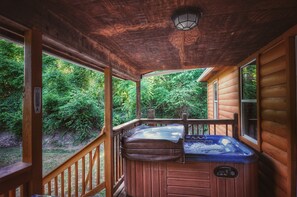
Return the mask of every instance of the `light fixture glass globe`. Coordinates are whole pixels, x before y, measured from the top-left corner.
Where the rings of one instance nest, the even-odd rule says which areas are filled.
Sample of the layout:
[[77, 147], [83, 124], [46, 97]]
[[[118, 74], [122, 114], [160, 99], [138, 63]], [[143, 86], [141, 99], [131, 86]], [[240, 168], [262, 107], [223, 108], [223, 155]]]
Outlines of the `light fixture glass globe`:
[[174, 22], [175, 27], [179, 30], [185, 30], [183, 31], [189, 30], [193, 28], [198, 25], [199, 19], [201, 17], [201, 13], [199, 9], [195, 8], [187, 7], [186, 8], [182, 8], [178, 10], [174, 13], [172, 17], [172, 21]]

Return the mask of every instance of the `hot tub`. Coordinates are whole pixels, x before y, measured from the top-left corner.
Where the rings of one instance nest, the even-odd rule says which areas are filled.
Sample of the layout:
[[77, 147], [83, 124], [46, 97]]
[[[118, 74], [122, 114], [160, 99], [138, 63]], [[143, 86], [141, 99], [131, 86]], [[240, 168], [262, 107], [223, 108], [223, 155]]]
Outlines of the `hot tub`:
[[257, 158], [254, 152], [249, 148], [235, 139], [228, 136], [224, 136], [204, 135], [205, 136], [197, 135], [189, 135], [185, 137], [184, 148], [185, 153], [187, 161], [196, 161], [219, 162], [224, 162], [243, 163], [247, 163], [245, 164], [256, 162]]
[[185, 158], [184, 162], [176, 161], [162, 161], [158, 160], [144, 161], [143, 157], [130, 159], [124, 156], [124, 165], [125, 187], [128, 196], [161, 196], [210, 196], [214, 197], [218, 196], [233, 197], [257, 197], [257, 158], [252, 150], [243, 144], [232, 138], [224, 136], [185, 136], [183, 142], [183, 149]]

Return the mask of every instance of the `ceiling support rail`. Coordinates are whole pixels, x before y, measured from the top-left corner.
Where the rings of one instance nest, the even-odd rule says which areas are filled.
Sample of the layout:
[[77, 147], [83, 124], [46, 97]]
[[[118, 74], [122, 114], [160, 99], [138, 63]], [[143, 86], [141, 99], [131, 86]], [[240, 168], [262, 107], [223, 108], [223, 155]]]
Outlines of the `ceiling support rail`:
[[113, 119], [112, 112], [113, 103], [112, 98], [112, 70], [111, 66], [109, 67], [104, 69], [105, 85], [105, 120], [104, 118], [105, 126], [106, 138], [104, 150], [105, 154], [104, 156], [105, 158], [105, 171], [106, 191], [106, 195], [107, 197], [111, 197], [113, 194], [113, 179], [114, 181], [113, 174], [113, 144], [112, 119]]
[[136, 81], [136, 118], [139, 119], [141, 118], [141, 81]]

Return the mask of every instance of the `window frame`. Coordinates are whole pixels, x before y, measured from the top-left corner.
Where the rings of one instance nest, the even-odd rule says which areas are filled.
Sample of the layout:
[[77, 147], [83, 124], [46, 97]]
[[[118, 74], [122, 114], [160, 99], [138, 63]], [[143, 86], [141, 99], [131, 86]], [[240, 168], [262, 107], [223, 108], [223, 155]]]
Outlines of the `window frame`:
[[[253, 58], [248, 61], [241, 66], [238, 67], [239, 71], [239, 102], [240, 112], [240, 116], [239, 137], [241, 141], [242, 141], [253, 148], [259, 151], [261, 151], [260, 149], [261, 139], [259, 123], [260, 122], [260, 118], [259, 109], [260, 111], [259, 104], [259, 65], [258, 58], [253, 57]], [[243, 102], [248, 102], [252, 103], [254, 102], [256, 103], [257, 115], [257, 126], [256, 124], [257, 132], [257, 140], [247, 135], [244, 135], [242, 129], [242, 124], [243, 120], [242, 119], [242, 114], [243, 110], [242, 103], [245, 103]], [[248, 65], [253, 62], [255, 62], [256, 68], [256, 89], [257, 87], [256, 94], [256, 99], [242, 99], [242, 87], [242, 70], [243, 68], [248, 66]]]
[[[213, 84], [213, 119], [218, 119], [219, 117], [219, 110], [218, 99], [219, 101], [218, 96], [219, 96], [218, 91], [218, 81], [214, 81]], [[217, 97], [215, 100], [215, 93], [217, 93], [216, 97]], [[215, 89], [216, 86], [216, 91]]]

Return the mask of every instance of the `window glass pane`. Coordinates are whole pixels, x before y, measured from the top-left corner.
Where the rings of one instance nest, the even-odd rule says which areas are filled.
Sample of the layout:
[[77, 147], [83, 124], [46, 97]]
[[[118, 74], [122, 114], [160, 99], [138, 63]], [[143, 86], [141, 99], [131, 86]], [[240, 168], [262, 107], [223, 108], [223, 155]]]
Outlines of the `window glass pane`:
[[21, 146], [22, 138], [22, 100], [23, 96], [24, 76], [24, 50], [23, 46], [18, 45], [6, 40], [0, 39], [0, 168], [13, 164], [22, 160], [22, 144]]
[[214, 83], [214, 100], [217, 100], [218, 98], [218, 92], [217, 87], [217, 83]]
[[216, 119], [218, 118], [218, 86], [216, 81], [214, 84], [213, 82], [214, 100], [214, 111], [213, 118]]
[[257, 95], [256, 90], [256, 62], [254, 61], [249, 64], [241, 69], [242, 85], [242, 99], [256, 99]]
[[214, 102], [214, 119], [217, 119], [218, 117], [218, 103], [216, 102]]
[[242, 131], [243, 135], [247, 135], [252, 138], [257, 140], [257, 107], [256, 102], [243, 102], [242, 105]]

